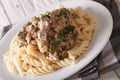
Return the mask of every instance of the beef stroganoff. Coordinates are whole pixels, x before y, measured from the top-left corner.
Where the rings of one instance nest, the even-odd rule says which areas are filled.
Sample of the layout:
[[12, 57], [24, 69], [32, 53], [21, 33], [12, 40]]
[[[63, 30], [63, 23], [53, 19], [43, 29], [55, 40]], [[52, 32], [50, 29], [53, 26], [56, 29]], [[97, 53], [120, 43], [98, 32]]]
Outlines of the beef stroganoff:
[[76, 63], [79, 58], [80, 57], [85, 54], [88, 48], [93, 37], [93, 34], [96, 26], [96, 22], [95, 18], [85, 11], [80, 7], [67, 9], [67, 8], [62, 7], [58, 9], [54, 9], [54, 10], [50, 12], [46, 11], [43, 15], [42, 13], [39, 17], [34, 17], [24, 25], [21, 31], [15, 36], [11, 42], [9, 51], [5, 53], [4, 57], [4, 61], [9, 71], [15, 73], [19, 73], [20, 75], [27, 76], [35, 76], [44, 74], [48, 73], [53, 72], [63, 67]]

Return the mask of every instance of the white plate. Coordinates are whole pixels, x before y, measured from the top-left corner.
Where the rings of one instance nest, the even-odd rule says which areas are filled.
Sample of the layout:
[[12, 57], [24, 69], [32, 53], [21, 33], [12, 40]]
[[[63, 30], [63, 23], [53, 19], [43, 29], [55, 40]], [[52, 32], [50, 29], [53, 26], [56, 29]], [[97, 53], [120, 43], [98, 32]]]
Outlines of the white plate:
[[7, 70], [5, 65], [3, 61], [3, 56], [5, 52], [9, 50], [9, 46], [10, 42], [13, 37], [30, 18], [35, 15], [37, 16], [41, 13], [45, 12], [47, 10], [49, 11], [55, 9], [58, 4], [53, 5], [45, 8], [41, 10], [36, 12], [24, 20], [23, 20], [14, 26], [13, 27], [4, 37], [1, 41], [0, 44], [0, 79], [3, 80], [60, 80], [66, 78], [80, 70], [93, 60], [100, 52], [104, 47], [109, 39], [110, 36], [112, 31], [113, 21], [111, 15], [107, 9], [105, 7], [98, 3], [93, 1], [65, 1], [61, 3], [68, 8], [73, 8], [79, 6], [80, 6], [85, 10], [89, 12], [94, 16], [96, 17], [97, 21], [97, 28], [94, 35], [94, 38], [87, 53], [86, 54], [77, 64], [63, 68], [59, 70], [52, 73], [51, 73], [41, 76], [29, 78], [30, 77], [22, 77], [18, 75], [12, 74]]

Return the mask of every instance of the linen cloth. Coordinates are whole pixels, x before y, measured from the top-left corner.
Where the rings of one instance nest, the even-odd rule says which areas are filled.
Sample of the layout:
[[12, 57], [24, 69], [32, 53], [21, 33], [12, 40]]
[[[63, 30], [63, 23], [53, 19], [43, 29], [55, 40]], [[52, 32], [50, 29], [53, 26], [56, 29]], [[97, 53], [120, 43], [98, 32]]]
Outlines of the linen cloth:
[[[75, 74], [65, 79], [66, 80], [99, 80], [100, 75], [104, 73], [120, 67], [120, 20], [119, 22], [120, 18], [120, 13], [118, 9], [118, 7], [114, 0], [93, 0], [96, 1], [102, 4], [111, 12], [113, 19], [113, 31], [109, 41], [108, 42], [105, 48], [101, 51], [100, 55], [94, 59], [91, 63], [89, 63], [86, 67], [79, 71]], [[52, 1], [50, 4], [49, 0], [44, 0], [44, 3], [39, 0], [40, 1], [35, 0], [34, 6], [38, 9], [48, 5], [53, 4], [57, 2], [59, 1], [57, 1], [52, 3]], [[5, 26], [0, 32], [1, 38], [7, 33], [10, 28], [12, 28], [13, 25], [7, 25], [9, 26]]]

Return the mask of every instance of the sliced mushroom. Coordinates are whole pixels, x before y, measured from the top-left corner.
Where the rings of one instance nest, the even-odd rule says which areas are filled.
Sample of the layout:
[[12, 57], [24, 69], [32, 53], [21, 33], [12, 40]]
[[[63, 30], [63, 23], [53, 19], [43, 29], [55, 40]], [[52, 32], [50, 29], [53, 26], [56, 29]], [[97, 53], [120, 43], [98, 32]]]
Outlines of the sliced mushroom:
[[33, 26], [31, 25], [27, 25], [25, 29], [26, 32], [30, 32], [32, 30]]
[[45, 32], [38, 31], [37, 35], [38, 37], [38, 39], [45, 40], [46, 42], [47, 38], [47, 33]]
[[31, 33], [30, 32], [28, 33], [27, 34], [25, 38], [28, 44], [29, 42], [30, 44], [31, 38]]
[[45, 42], [45, 41], [39, 39], [35, 40], [37, 41], [38, 47], [41, 53], [45, 53], [48, 49], [48, 47]]

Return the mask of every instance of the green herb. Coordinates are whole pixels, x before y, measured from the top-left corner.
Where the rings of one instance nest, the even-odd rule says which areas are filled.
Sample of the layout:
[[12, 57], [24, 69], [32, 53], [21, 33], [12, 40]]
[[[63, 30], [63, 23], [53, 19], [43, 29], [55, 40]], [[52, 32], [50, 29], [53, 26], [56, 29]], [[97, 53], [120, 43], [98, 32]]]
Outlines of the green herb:
[[50, 48], [49, 48], [46, 53], [46, 55], [49, 55], [49, 53], [52, 53], [52, 49]]
[[52, 45], [56, 45], [61, 42], [62, 42], [62, 39], [56, 38], [51, 41]]
[[60, 15], [65, 15], [66, 18], [67, 13], [71, 13], [70, 12], [68, 9], [64, 8], [60, 10], [59, 15], [62, 16]]
[[33, 26], [38, 27], [38, 23], [37, 22], [33, 24], [35, 25]]
[[41, 17], [46, 17], [50, 18], [49, 13], [51, 13], [47, 11], [43, 14], [41, 14]]
[[60, 33], [60, 34], [65, 35], [71, 32], [72, 30], [73, 32], [74, 26], [72, 25], [67, 25], [69, 26], [65, 26], [65, 27]]
[[49, 47], [48, 52], [50, 52], [51, 54], [52, 51], [51, 47], [50, 49]]

